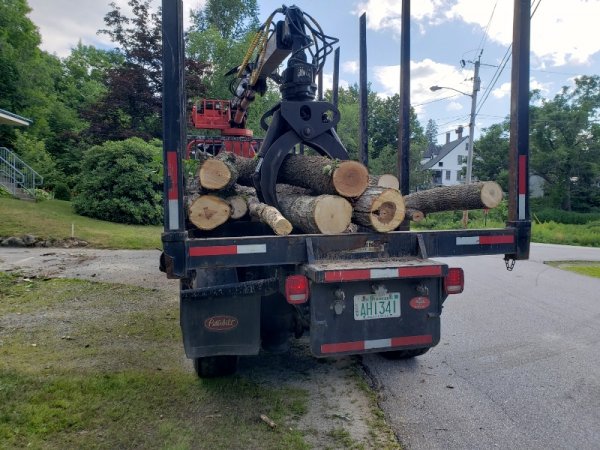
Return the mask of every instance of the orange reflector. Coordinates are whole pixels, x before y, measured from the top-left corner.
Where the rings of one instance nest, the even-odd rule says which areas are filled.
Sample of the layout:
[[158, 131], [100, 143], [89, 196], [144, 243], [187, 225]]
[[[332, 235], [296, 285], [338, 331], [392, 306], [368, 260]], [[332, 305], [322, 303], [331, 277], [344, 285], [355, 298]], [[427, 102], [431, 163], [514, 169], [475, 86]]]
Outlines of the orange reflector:
[[287, 277], [285, 283], [285, 293], [287, 302], [291, 304], [301, 304], [307, 302], [309, 297], [309, 282], [306, 276], [300, 275], [293, 275]]
[[464, 288], [464, 272], [462, 268], [449, 268], [447, 276], [444, 279], [444, 290], [447, 295], [452, 294], [458, 294], [463, 292]]

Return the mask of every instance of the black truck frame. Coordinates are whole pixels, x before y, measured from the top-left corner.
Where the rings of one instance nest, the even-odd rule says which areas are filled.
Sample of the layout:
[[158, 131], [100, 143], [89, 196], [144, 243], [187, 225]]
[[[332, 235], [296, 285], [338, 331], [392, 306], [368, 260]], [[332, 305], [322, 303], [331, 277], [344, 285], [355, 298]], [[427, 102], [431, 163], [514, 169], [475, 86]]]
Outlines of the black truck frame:
[[[445, 231], [411, 231], [407, 221], [395, 232], [328, 235], [295, 234], [275, 237], [263, 224], [252, 222], [230, 222], [210, 233], [187, 228], [184, 210], [184, 182], [182, 159], [185, 154], [186, 118], [184, 80], [183, 6], [181, 0], [163, 0], [163, 124], [165, 213], [161, 267], [168, 277], [181, 280], [181, 324], [186, 355], [193, 359], [198, 376], [216, 376], [234, 372], [239, 355], [257, 354], [261, 350], [286, 350], [291, 335], [298, 337], [309, 331], [311, 352], [317, 357], [385, 351], [389, 357], [406, 358], [422, 354], [439, 342], [442, 305], [448, 294], [462, 292], [462, 269], [452, 269], [429, 258], [452, 256], [503, 255], [510, 271], [515, 261], [528, 258], [531, 228], [528, 198], [528, 153], [529, 40], [530, 0], [515, 0], [513, 44], [510, 155], [509, 218], [505, 229], [468, 229]], [[399, 170], [402, 194], [408, 194], [408, 151], [409, 71], [401, 70], [401, 100]], [[402, 0], [401, 67], [409, 67], [410, 57], [409, 19], [411, 0]]]

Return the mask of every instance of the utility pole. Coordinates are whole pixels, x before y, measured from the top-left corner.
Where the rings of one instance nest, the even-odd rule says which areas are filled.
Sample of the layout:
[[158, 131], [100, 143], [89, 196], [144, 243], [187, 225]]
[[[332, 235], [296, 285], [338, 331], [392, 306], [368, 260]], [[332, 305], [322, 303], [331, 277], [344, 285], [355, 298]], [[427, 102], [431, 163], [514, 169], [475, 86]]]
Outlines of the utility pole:
[[475, 67], [474, 68], [473, 89], [471, 97], [472, 98], [469, 128], [469, 137], [468, 148], [467, 165], [466, 184], [470, 184], [472, 180], [472, 171], [473, 149], [474, 133], [476, 113], [477, 92], [480, 90], [480, 82], [479, 73], [481, 54], [481, 52], [474, 63]]
[[[480, 83], [479, 72], [481, 55], [481, 51], [474, 64], [473, 90], [471, 96], [472, 101], [471, 104], [471, 108], [469, 128], [469, 135], [468, 148], [467, 163], [466, 184], [470, 184], [472, 181], [472, 167], [473, 157], [474, 135], [476, 112], [477, 93], [480, 89]], [[468, 221], [468, 211], [464, 210], [463, 213], [463, 227], [467, 229]]]

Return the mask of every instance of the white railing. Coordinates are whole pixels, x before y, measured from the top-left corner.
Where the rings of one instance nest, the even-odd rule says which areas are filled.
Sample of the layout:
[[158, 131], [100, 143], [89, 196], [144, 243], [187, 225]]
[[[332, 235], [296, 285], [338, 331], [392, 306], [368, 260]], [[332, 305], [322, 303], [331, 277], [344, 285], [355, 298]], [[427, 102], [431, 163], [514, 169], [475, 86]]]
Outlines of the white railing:
[[24, 192], [33, 198], [35, 196], [34, 192], [37, 187], [42, 185], [43, 181], [43, 177], [21, 159], [17, 154], [5, 147], [0, 147], [0, 184], [4, 186], [10, 193], [16, 196], [21, 192]]

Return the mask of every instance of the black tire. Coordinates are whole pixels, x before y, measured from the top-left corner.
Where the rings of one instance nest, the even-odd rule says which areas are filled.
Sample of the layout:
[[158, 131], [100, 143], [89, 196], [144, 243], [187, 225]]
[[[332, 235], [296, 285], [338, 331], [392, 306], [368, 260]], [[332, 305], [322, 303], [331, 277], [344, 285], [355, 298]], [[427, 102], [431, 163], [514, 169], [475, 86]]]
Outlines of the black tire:
[[238, 356], [234, 355], [226, 355], [224, 356], [214, 356], [198, 358], [194, 359], [193, 364], [197, 375], [201, 378], [213, 378], [232, 375], [237, 371], [238, 360]]
[[400, 360], [413, 358], [424, 354], [429, 351], [430, 347], [425, 348], [419, 348], [415, 349], [401, 350], [386, 352], [380, 354], [385, 358], [391, 360]]

